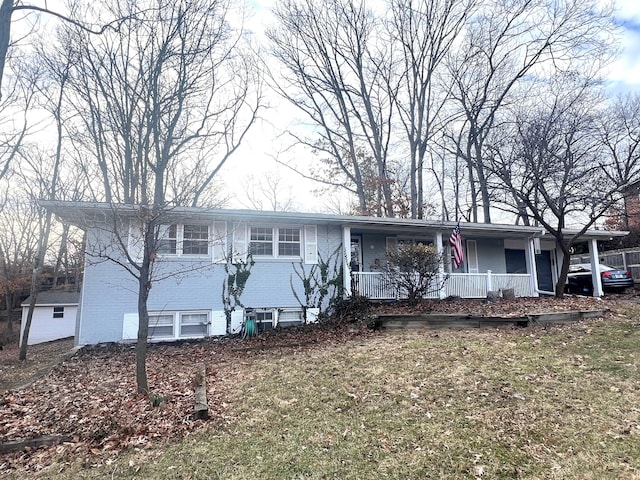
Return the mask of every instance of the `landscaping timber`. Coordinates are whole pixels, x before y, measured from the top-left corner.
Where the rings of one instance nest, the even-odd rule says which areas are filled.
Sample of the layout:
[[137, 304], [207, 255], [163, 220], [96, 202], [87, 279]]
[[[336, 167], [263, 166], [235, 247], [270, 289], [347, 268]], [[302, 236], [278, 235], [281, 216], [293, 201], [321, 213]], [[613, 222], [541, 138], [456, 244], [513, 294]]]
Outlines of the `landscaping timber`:
[[380, 314], [375, 317], [375, 324], [377, 328], [398, 329], [440, 329], [447, 328], [451, 329], [511, 326], [526, 327], [536, 325], [548, 325], [579, 321], [583, 319], [601, 317], [605, 314], [606, 310], [588, 310], [584, 311], [576, 311], [541, 313], [531, 314], [523, 316], [510, 317], [457, 314]]

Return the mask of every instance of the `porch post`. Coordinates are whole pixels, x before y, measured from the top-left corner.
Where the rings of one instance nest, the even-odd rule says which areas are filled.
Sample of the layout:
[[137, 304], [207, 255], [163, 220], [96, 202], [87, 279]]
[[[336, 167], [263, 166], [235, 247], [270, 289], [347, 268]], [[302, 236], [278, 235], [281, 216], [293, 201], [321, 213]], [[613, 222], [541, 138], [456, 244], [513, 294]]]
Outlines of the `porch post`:
[[603, 296], [603, 290], [600, 273], [599, 262], [599, 256], [597, 244], [597, 239], [590, 239], [588, 243], [591, 268], [592, 273], [593, 295], [595, 297], [599, 297]]
[[352, 295], [351, 274], [351, 235], [349, 226], [342, 226], [343, 265], [343, 290], [344, 288], [343, 296], [346, 298]]
[[437, 281], [439, 286], [443, 286], [441, 287], [438, 293], [440, 299], [446, 298], [446, 283], [444, 286], [443, 284], [445, 272], [444, 271], [444, 251], [442, 237], [442, 232], [439, 231], [435, 233], [435, 238], [436, 252], [439, 256], [440, 260], [438, 267]]
[[539, 295], [538, 291], [537, 270], [535, 258], [535, 253], [534, 238], [529, 238], [526, 240], [525, 251], [525, 255], [527, 267], [527, 270], [529, 274], [530, 292], [530, 297], [538, 297]]

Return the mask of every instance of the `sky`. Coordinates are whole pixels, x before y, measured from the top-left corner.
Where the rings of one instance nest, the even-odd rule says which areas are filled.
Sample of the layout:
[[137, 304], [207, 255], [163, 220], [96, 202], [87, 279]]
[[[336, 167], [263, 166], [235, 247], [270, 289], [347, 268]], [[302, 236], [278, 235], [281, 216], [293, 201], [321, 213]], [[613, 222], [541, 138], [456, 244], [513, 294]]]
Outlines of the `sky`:
[[[239, 151], [239, 155], [249, 159], [252, 170], [259, 176], [261, 172], [277, 170], [283, 176], [296, 200], [299, 208], [306, 211], [323, 211], [328, 206], [319, 199], [308, 193], [318, 186], [275, 163], [274, 158], [284, 161], [300, 161], [300, 156], [305, 154], [304, 150], [285, 151], [286, 141], [282, 138], [277, 138], [278, 133], [290, 122], [295, 123], [298, 110], [273, 98], [271, 108], [263, 112], [263, 118], [255, 127], [247, 142]], [[611, 91], [616, 92], [640, 91], [640, 0], [614, 0], [615, 22], [620, 28], [620, 57], [610, 66], [608, 75]], [[256, 14], [250, 25], [253, 30], [257, 32], [264, 28], [269, 17], [269, 10], [276, 0], [252, 0]], [[239, 178], [246, 170], [246, 164], [242, 161], [230, 163], [224, 172], [230, 179]], [[601, 0], [602, 4], [608, 5], [611, 0]]]
[[616, 22], [620, 27], [622, 32], [620, 48], [621, 48], [621, 54], [620, 59], [613, 64], [610, 70], [609, 77], [614, 87], [621, 90], [635, 90], [640, 89], [640, 1], [636, 0], [616, 0], [615, 5], [616, 10], [615, 17]]
[[[261, 118], [252, 128], [245, 142], [220, 172], [228, 193], [235, 193], [236, 197], [229, 206], [237, 208], [251, 207], [245, 199], [249, 173], [256, 179], [264, 178], [267, 174], [281, 177], [282, 198], [293, 197], [295, 209], [307, 211], [327, 211], [327, 203], [314, 196], [311, 192], [319, 185], [295, 174], [284, 166], [278, 164], [275, 159], [288, 163], [304, 164], [308, 154], [303, 148], [286, 148], [289, 144], [288, 139], [281, 134], [288, 126], [297, 123], [301, 118], [299, 113], [295, 108], [276, 97], [270, 97], [268, 107], [263, 109]], [[615, 20], [621, 29], [620, 58], [609, 67], [610, 90], [617, 92], [640, 91], [640, 0], [615, 0]], [[276, 0], [248, 0], [256, 13], [248, 22], [248, 26], [259, 38], [270, 20], [270, 9]], [[55, 11], [64, 11], [64, 0], [30, 0], [31, 4], [48, 7]], [[610, 0], [601, 0], [604, 5]]]

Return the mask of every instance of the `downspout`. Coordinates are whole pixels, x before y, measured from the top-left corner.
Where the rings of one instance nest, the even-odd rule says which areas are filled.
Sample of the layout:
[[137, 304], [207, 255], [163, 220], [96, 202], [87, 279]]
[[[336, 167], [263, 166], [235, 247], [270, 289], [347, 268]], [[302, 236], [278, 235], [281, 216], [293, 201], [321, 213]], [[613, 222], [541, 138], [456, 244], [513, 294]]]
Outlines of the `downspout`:
[[532, 297], [537, 297], [541, 294], [549, 294], [552, 292], [548, 292], [539, 290], [537, 276], [537, 269], [535, 257], [535, 251], [534, 240], [541, 237], [545, 234], [545, 230], [540, 230], [540, 232], [529, 237], [526, 240], [525, 256], [527, 264], [527, 269], [529, 273], [530, 291]]

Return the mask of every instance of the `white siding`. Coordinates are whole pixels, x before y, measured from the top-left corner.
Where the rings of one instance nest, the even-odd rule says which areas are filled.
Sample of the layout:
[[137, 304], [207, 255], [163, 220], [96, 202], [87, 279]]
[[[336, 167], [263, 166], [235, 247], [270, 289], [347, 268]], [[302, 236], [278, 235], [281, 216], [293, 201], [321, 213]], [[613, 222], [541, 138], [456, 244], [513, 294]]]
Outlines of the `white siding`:
[[[75, 333], [77, 306], [59, 305], [55, 306], [64, 308], [63, 318], [53, 318], [53, 306], [36, 306], [34, 312], [28, 338], [28, 345], [32, 345], [70, 337], [74, 337]], [[28, 306], [23, 306], [22, 311], [21, 334], [21, 340], [24, 333], [24, 329], [28, 313]]]

